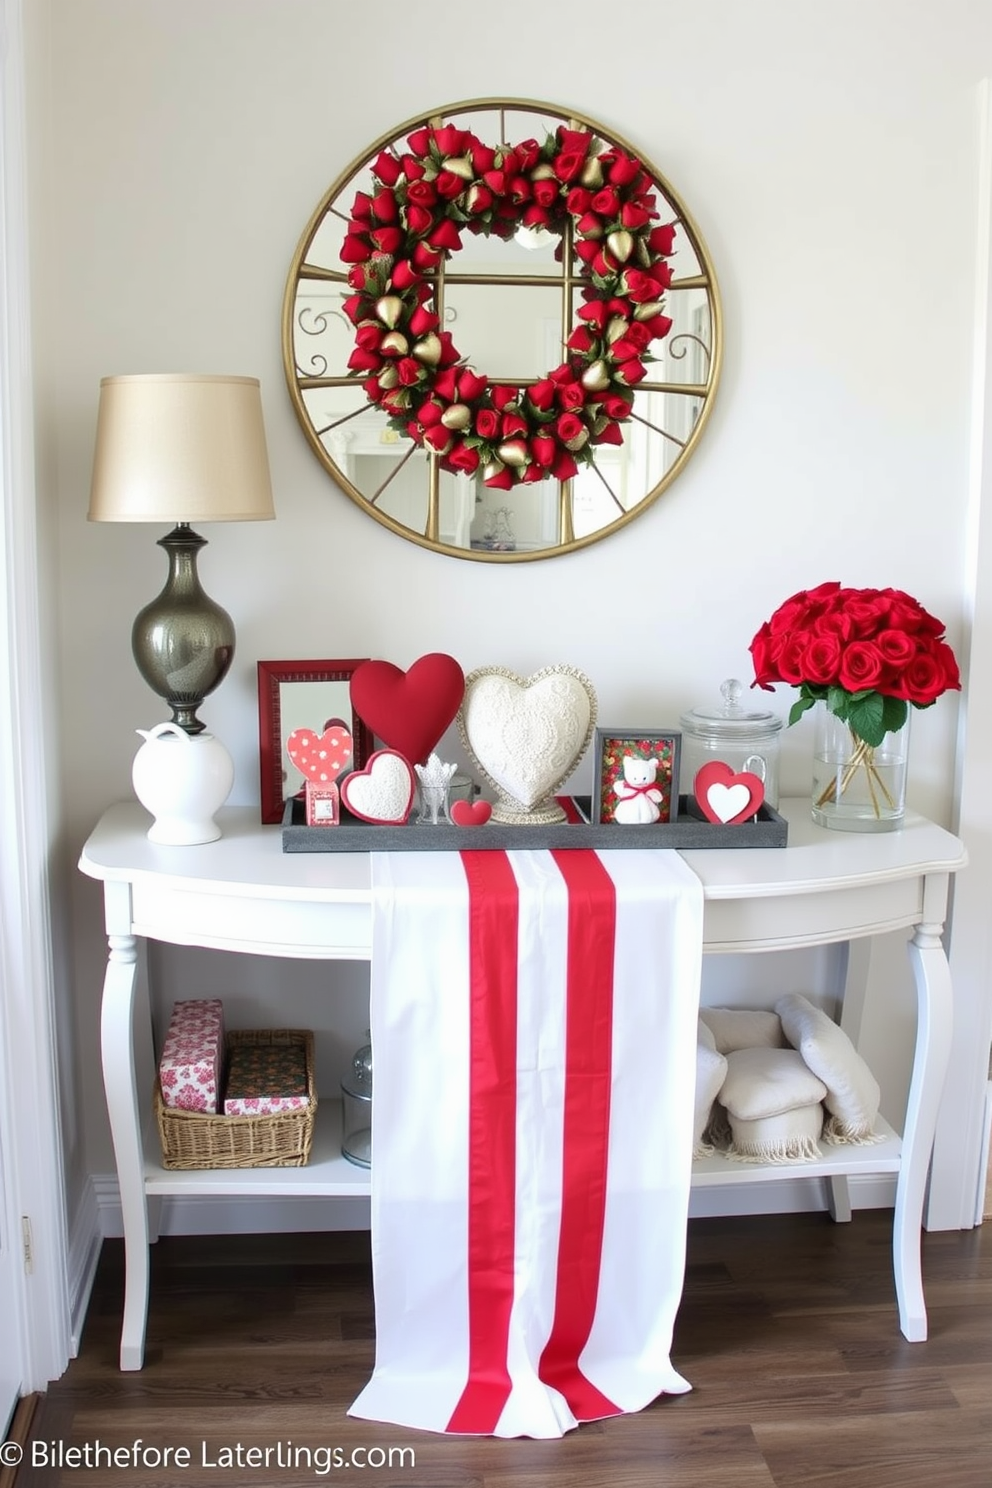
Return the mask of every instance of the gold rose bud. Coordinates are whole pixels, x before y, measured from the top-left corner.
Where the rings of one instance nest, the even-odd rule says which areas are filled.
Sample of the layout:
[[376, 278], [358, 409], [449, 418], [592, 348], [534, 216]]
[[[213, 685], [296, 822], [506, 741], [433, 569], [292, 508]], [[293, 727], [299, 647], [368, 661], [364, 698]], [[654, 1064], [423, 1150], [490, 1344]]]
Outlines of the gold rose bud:
[[502, 472], [505, 467], [500, 460], [494, 460], [485, 465], [483, 472], [483, 479], [488, 480], [497, 476]]
[[634, 312], [634, 319], [637, 321], [646, 321], [651, 319], [656, 315], [661, 313], [663, 308], [663, 301], [659, 300], [642, 303], [636, 306]]
[[580, 380], [583, 387], [590, 391], [602, 391], [610, 385], [610, 378], [606, 364], [602, 359], [592, 362], [582, 375]]
[[620, 263], [625, 263], [633, 251], [634, 241], [632, 234], [627, 229], [619, 229], [609, 233], [606, 240], [609, 250]]
[[599, 158], [594, 156], [588, 159], [580, 175], [580, 181], [582, 185], [589, 188], [602, 186], [604, 177]]
[[636, 256], [641, 266], [647, 269], [651, 268], [653, 261], [651, 252], [645, 239], [643, 236], [638, 236], [635, 241]]
[[456, 403], [447, 408], [441, 416], [441, 424], [449, 430], [456, 431], [465, 429], [471, 421], [471, 410], [466, 404]]
[[516, 468], [522, 467], [529, 463], [530, 457], [527, 447], [522, 441], [508, 441], [498, 447], [498, 455], [503, 464]]
[[381, 298], [376, 302], [375, 309], [376, 314], [380, 321], [392, 329], [396, 326], [403, 313], [404, 307], [402, 299], [394, 295], [388, 295]]
[[606, 339], [609, 344], [613, 343], [625, 334], [628, 324], [627, 320], [621, 316], [615, 316], [609, 322], [606, 329]]
[[386, 355], [406, 356], [410, 350], [408, 339], [403, 334], [397, 331], [391, 331], [384, 336], [380, 344], [380, 351]]
[[553, 168], [548, 162], [544, 162], [537, 165], [531, 172], [531, 180], [551, 179], [556, 175]]
[[398, 370], [395, 365], [389, 365], [380, 373], [377, 380], [379, 385], [383, 390], [388, 391], [397, 386], [399, 379], [399, 375]]
[[427, 365], [435, 366], [439, 363], [443, 349], [440, 337], [436, 333], [432, 332], [413, 346], [413, 356]]
[[475, 176], [475, 172], [470, 161], [466, 156], [444, 159], [442, 168], [466, 181], [472, 181]]
[[583, 447], [589, 438], [589, 431], [584, 428], [574, 438], [564, 441], [566, 448], [571, 452], [577, 451]]

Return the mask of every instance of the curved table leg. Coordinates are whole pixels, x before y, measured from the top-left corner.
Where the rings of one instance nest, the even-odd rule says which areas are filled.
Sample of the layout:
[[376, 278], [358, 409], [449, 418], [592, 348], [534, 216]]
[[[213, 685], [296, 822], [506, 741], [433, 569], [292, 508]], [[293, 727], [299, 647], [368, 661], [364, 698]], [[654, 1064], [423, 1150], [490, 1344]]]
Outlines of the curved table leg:
[[916, 1048], [903, 1136], [902, 1161], [897, 1184], [893, 1234], [893, 1261], [901, 1329], [908, 1341], [924, 1341], [927, 1336], [927, 1319], [922, 1280], [921, 1249], [922, 1213], [929, 1164], [934, 1140], [938, 1107], [950, 1053], [952, 1026], [951, 976], [941, 938], [942, 924], [925, 921], [918, 926], [908, 949], [917, 989], [918, 1017]]
[[149, 1289], [149, 1236], [144, 1184], [143, 1122], [138, 1107], [134, 1054], [133, 1028], [137, 964], [137, 947], [135, 937], [111, 935], [101, 1014], [101, 1046], [104, 1083], [119, 1182], [125, 1242], [125, 1295], [119, 1367], [126, 1372], [142, 1368]]

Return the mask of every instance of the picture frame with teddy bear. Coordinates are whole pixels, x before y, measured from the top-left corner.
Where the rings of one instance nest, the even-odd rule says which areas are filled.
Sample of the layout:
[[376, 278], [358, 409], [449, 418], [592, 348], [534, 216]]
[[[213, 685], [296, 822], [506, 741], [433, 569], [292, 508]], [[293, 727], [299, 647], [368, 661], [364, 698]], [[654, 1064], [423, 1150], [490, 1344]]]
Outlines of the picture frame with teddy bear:
[[678, 783], [681, 734], [678, 730], [669, 730], [596, 727], [594, 738], [594, 765], [592, 803], [593, 821], [597, 824], [615, 823], [626, 826], [649, 825], [675, 822], [679, 810]]

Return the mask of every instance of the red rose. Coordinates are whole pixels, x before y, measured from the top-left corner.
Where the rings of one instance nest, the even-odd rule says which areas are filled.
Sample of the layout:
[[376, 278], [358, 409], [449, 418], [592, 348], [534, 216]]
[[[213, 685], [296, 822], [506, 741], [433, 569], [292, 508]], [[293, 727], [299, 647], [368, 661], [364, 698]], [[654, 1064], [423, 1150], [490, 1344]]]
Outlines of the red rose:
[[492, 169], [495, 159], [495, 150], [472, 135], [470, 144], [466, 147], [466, 152], [470, 157], [473, 167], [477, 174], [481, 175], [486, 171]]
[[391, 189], [385, 188], [378, 192], [372, 202], [372, 211], [379, 222], [391, 223], [396, 221], [398, 216], [398, 208], [395, 195]]
[[540, 156], [540, 146], [537, 140], [533, 138], [529, 138], [517, 144], [514, 151], [518, 162], [518, 169], [528, 171], [532, 170], [538, 163]]
[[448, 463], [457, 470], [470, 474], [476, 470], [480, 462], [480, 458], [478, 450], [461, 442], [453, 448], [447, 457]]
[[423, 126], [408, 136], [408, 143], [411, 151], [417, 156], [422, 157], [427, 154], [430, 146], [431, 132], [428, 126]]
[[579, 326], [574, 329], [569, 336], [566, 343], [569, 349], [583, 353], [590, 351], [594, 343], [594, 336], [587, 326]]
[[565, 150], [556, 156], [552, 163], [553, 169], [558, 180], [562, 182], [572, 181], [580, 172], [585, 164], [586, 152], [578, 150]]
[[630, 184], [638, 177], [642, 169], [639, 161], [626, 155], [622, 152], [616, 150], [612, 163], [609, 167], [608, 178], [611, 183], [618, 186]]
[[874, 640], [885, 662], [892, 667], [903, 668], [912, 660], [917, 648], [914, 639], [901, 630], [889, 628], [880, 631]]
[[854, 596], [847, 600], [844, 606], [844, 611], [852, 626], [855, 635], [864, 638], [874, 636], [888, 618], [889, 606], [888, 601], [880, 601], [865, 590], [862, 597]]
[[437, 200], [437, 192], [433, 183], [423, 180], [418, 180], [410, 183], [406, 190], [406, 199], [408, 203], [414, 202], [421, 206], [433, 206]]
[[470, 137], [467, 132], [453, 125], [449, 124], [438, 128], [435, 132], [435, 140], [441, 155], [445, 157], [460, 156], [464, 149], [467, 141]]
[[540, 207], [549, 208], [555, 204], [559, 195], [559, 186], [556, 180], [550, 178], [538, 179], [533, 184], [533, 198]]
[[462, 177], [450, 171], [442, 169], [436, 178], [435, 185], [438, 194], [445, 200], [452, 200], [460, 195], [465, 189], [466, 183]]
[[414, 267], [424, 273], [432, 272], [437, 266], [440, 260], [440, 253], [431, 247], [424, 241], [419, 241], [414, 246], [411, 256], [411, 260]]
[[556, 138], [560, 148], [569, 151], [580, 151], [583, 155], [587, 154], [593, 141], [593, 135], [591, 131], [585, 130], [575, 130], [561, 125], [556, 132]]
[[373, 174], [386, 186], [394, 186], [402, 174], [402, 168], [398, 160], [389, 150], [384, 150], [377, 158], [372, 167]]
[[509, 490], [514, 484], [514, 477], [512, 471], [504, 466], [498, 473], [484, 479], [483, 483], [489, 488], [494, 489]]
[[577, 438], [587, 430], [583, 421], [576, 413], [566, 412], [559, 416], [555, 426], [560, 440], [565, 444]]
[[772, 690], [770, 684], [782, 680], [774, 663], [774, 650], [773, 639], [768, 622], [765, 622], [753, 638], [749, 648], [755, 675], [755, 684], [765, 690]]
[[635, 268], [626, 267], [622, 275], [621, 286], [626, 296], [635, 304], [651, 302], [659, 298], [658, 286], [654, 278], [646, 272]]
[[579, 217], [590, 209], [592, 193], [583, 187], [573, 187], [568, 191], [565, 204], [568, 211], [573, 217]]
[[876, 645], [866, 640], [855, 640], [845, 647], [842, 654], [838, 678], [839, 685], [849, 691], [856, 691], [875, 688], [882, 676], [884, 667], [883, 659]]
[[471, 401], [481, 396], [485, 391], [488, 385], [487, 379], [476, 374], [470, 368], [466, 368], [461, 371], [458, 386], [458, 395], [464, 401]]
[[804, 679], [804, 660], [806, 641], [801, 635], [787, 634], [777, 639], [774, 656], [781, 680], [792, 685], [800, 685]]
[[424, 305], [420, 305], [414, 311], [409, 320], [409, 330], [412, 335], [419, 337], [438, 327], [439, 319], [435, 313], [426, 309]]
[[920, 650], [904, 671], [896, 689], [896, 695], [920, 706], [929, 706], [945, 689], [945, 673], [937, 657], [928, 651]]
[[475, 414], [475, 429], [480, 438], [489, 441], [495, 439], [499, 431], [500, 421], [498, 413], [493, 408], [480, 408]]
[[500, 435], [503, 440], [519, 435], [524, 435], [528, 433], [528, 426], [524, 417], [516, 412], [506, 412], [502, 416], [500, 428]]
[[421, 179], [425, 176], [425, 167], [421, 161], [417, 159], [412, 155], [407, 154], [403, 156], [402, 162], [403, 172], [409, 183]]
[[505, 196], [507, 189], [508, 177], [504, 169], [493, 169], [483, 172], [483, 180], [497, 197]]
[[672, 321], [670, 317], [658, 314], [643, 322], [638, 322], [645, 325], [648, 330], [652, 340], [664, 338], [671, 329]]
[[421, 380], [425, 370], [422, 364], [413, 357], [403, 357], [396, 364], [400, 382], [405, 387], [414, 386]]
[[358, 328], [355, 339], [356, 345], [365, 351], [377, 351], [382, 340], [383, 332], [381, 326], [374, 324], [364, 324]]
[[804, 680], [812, 684], [821, 686], [836, 684], [838, 676], [842, 651], [840, 639], [836, 635], [825, 634], [815, 636], [807, 643], [804, 659], [805, 675]]
[[419, 282], [419, 276], [409, 261], [405, 259], [400, 259], [395, 264], [391, 272], [391, 283], [393, 288], [397, 290], [404, 290]]
[[367, 193], [359, 191], [355, 196], [351, 211], [351, 217], [360, 222], [369, 221], [372, 215], [372, 199]]
[[423, 435], [424, 442], [439, 453], [445, 453], [448, 449], [452, 442], [452, 436], [443, 425], [438, 424], [427, 429]]
[[619, 209], [620, 203], [619, 195], [615, 188], [611, 186], [602, 189], [593, 196], [590, 204], [591, 210], [603, 217], [611, 218], [615, 217]]
[[491, 395], [491, 400], [495, 408], [501, 412], [505, 410], [509, 404], [519, 400], [519, 388], [507, 385], [499, 385], [492, 388]]
[[625, 202], [622, 207], [620, 213], [620, 220], [623, 227], [629, 230], [635, 231], [647, 225], [650, 220], [652, 214], [646, 206], [636, 202]]
[[340, 251], [340, 256], [343, 262], [351, 264], [361, 264], [367, 261], [371, 255], [371, 245], [364, 236], [349, 232], [345, 238]]
[[614, 375], [617, 380], [628, 386], [634, 385], [646, 376], [646, 369], [640, 360], [632, 359], [626, 361], [616, 368]]
[[607, 393], [602, 396], [599, 401], [606, 414], [613, 420], [624, 420], [628, 418], [631, 410], [631, 402], [620, 394], [614, 393]]
[[578, 472], [578, 465], [571, 453], [566, 450], [561, 450], [557, 456], [551, 468], [551, 475], [558, 480], [572, 479]]
[[611, 421], [602, 428], [599, 433], [593, 436], [593, 443], [619, 445], [623, 445], [623, 432], [616, 422]]
[[530, 387], [527, 393], [528, 400], [541, 412], [548, 412], [554, 404], [556, 390], [555, 385], [549, 377], [540, 380]]
[[574, 254], [585, 263], [590, 263], [596, 258], [600, 251], [597, 239], [587, 237], [581, 238], [574, 243]]
[[648, 247], [653, 254], [668, 256], [672, 254], [676, 232], [676, 226], [673, 222], [653, 228], [648, 237]]
[[365, 314], [366, 296], [356, 293], [345, 298], [342, 302], [342, 311], [355, 325]]
[[603, 301], [597, 300], [582, 306], [577, 313], [577, 317], [593, 325], [601, 336], [604, 332], [609, 318], [608, 307]]
[[347, 364], [349, 370], [367, 372], [378, 372], [383, 365], [383, 359], [377, 352], [356, 346], [349, 358]]
[[558, 449], [555, 439], [549, 435], [535, 435], [530, 442], [530, 447], [535, 463], [544, 470], [549, 469], [553, 463]]
[[401, 229], [395, 226], [383, 226], [374, 230], [371, 235], [373, 241], [384, 254], [396, 254], [401, 247], [404, 241], [404, 235]]
[[547, 229], [551, 227], [551, 218], [548, 209], [532, 202], [525, 209], [520, 219], [523, 226], [531, 228], [542, 228]]
[[489, 187], [477, 182], [469, 187], [466, 196], [466, 210], [473, 215], [481, 214], [488, 210], [493, 204], [493, 194]]
[[566, 410], [573, 410], [584, 407], [586, 402], [586, 394], [580, 383], [573, 380], [559, 385], [557, 395], [560, 406]]
[[415, 202], [408, 202], [406, 209], [407, 226], [411, 234], [420, 237], [429, 232], [434, 222], [434, 215], [430, 208]]
[[440, 221], [429, 235], [427, 241], [433, 248], [457, 251], [461, 246], [461, 237], [458, 229], [452, 221], [446, 218]]

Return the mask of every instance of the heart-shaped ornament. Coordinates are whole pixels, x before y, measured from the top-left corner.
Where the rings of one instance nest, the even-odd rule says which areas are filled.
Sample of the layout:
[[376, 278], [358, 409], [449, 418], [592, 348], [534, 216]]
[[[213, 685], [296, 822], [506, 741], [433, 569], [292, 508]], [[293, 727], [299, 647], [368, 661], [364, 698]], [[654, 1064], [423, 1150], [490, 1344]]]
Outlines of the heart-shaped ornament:
[[492, 819], [504, 822], [543, 823], [564, 820], [564, 811], [551, 799], [578, 764], [592, 740], [597, 712], [596, 695], [588, 678], [575, 668], [561, 665], [546, 668], [525, 679], [502, 667], [479, 668], [466, 679], [465, 696], [457, 718], [463, 743], [483, 777], [493, 785], [497, 796]]
[[710, 822], [725, 825], [743, 822], [753, 817], [764, 801], [764, 786], [759, 776], [751, 772], [736, 772], [723, 761], [709, 761], [697, 771], [694, 781], [694, 794], [699, 808]]
[[413, 763], [423, 763], [454, 719], [464, 694], [465, 678], [461, 667], [454, 658], [444, 653], [432, 653], [419, 658], [406, 672], [387, 661], [372, 660], [362, 663], [353, 674], [349, 685], [353, 709], [378, 739]]
[[481, 826], [488, 822], [492, 814], [492, 806], [488, 801], [479, 799], [471, 802], [459, 799], [452, 803], [450, 810], [450, 819], [455, 826], [468, 827]]
[[414, 797], [414, 777], [412, 769], [405, 757], [392, 750], [378, 750], [371, 755], [364, 771], [353, 771], [342, 780], [340, 788], [341, 799], [351, 813], [362, 820], [375, 824], [404, 824], [408, 818]]
[[328, 725], [322, 734], [304, 727], [291, 731], [286, 743], [287, 752], [292, 763], [305, 779], [317, 785], [331, 784], [352, 761], [354, 747], [351, 732], [342, 724], [336, 722]]

